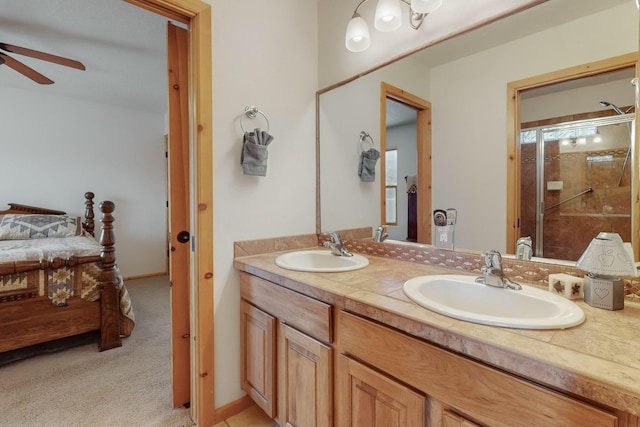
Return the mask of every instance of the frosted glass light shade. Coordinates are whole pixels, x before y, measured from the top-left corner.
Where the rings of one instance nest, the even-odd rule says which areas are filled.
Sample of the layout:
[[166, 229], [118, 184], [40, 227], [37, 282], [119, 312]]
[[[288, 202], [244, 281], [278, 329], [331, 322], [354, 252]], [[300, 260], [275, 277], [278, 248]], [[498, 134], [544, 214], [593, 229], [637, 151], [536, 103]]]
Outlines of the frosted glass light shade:
[[361, 52], [367, 49], [370, 45], [370, 36], [368, 27], [364, 19], [357, 14], [355, 14], [348, 24], [345, 37], [345, 44], [347, 49], [353, 52]]
[[377, 30], [383, 32], [391, 32], [397, 30], [401, 25], [401, 20], [402, 14], [400, 0], [379, 0], [376, 8], [375, 15], [374, 25]]
[[637, 275], [637, 269], [634, 261], [625, 247], [620, 236], [616, 233], [600, 233], [597, 237], [592, 240], [586, 250], [577, 261], [576, 266], [582, 270], [596, 275], [609, 276], [633, 276]]
[[434, 11], [439, 8], [442, 4], [443, 0], [411, 0], [411, 8], [414, 12], [426, 14], [426, 13], [430, 13]]

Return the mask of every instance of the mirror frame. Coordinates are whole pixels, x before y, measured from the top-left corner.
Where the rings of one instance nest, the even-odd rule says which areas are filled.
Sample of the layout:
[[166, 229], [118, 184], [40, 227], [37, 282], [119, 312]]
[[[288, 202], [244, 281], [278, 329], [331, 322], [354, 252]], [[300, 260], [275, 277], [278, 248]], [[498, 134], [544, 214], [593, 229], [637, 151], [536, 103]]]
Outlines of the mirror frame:
[[[577, 79], [634, 67], [635, 77], [639, 77], [640, 57], [638, 52], [627, 54], [551, 72], [508, 83], [507, 88], [507, 210], [506, 253], [515, 253], [516, 242], [520, 234], [520, 215], [521, 211], [520, 194], [521, 181], [520, 176], [521, 155], [520, 146], [517, 142], [520, 131], [520, 98], [523, 91]], [[638, 177], [638, 163], [639, 159], [638, 146], [638, 127], [640, 123], [639, 116], [636, 111], [635, 119], [636, 131], [631, 142], [633, 144], [631, 168], [631, 231], [633, 252], [636, 260], [640, 258], [640, 221], [634, 220], [640, 212], [640, 197]]]

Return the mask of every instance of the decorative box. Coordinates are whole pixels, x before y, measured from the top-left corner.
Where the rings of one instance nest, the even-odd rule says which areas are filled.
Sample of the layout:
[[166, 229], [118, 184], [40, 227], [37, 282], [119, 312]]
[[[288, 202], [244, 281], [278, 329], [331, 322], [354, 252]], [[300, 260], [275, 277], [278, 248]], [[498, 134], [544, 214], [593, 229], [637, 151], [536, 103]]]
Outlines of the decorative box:
[[579, 299], [584, 297], [584, 279], [563, 273], [558, 273], [554, 274], [550, 274], [548, 278], [549, 287], [549, 291], [569, 299]]

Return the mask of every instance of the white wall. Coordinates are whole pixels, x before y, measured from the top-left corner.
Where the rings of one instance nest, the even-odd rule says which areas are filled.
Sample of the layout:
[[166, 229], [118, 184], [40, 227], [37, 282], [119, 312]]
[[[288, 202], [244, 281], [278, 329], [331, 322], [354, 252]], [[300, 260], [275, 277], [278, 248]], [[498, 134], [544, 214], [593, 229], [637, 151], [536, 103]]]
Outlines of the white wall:
[[[456, 246], [462, 248], [505, 250], [506, 238], [506, 140], [507, 136], [506, 109], [506, 83], [552, 71], [628, 53], [638, 51], [638, 14], [632, 1], [623, 5], [540, 32], [435, 68], [431, 72], [431, 89], [433, 112], [433, 205], [458, 208], [458, 219], [456, 233]], [[549, 46], [562, 46], [562, 49], [550, 49]]]
[[359, 133], [364, 130], [372, 136], [377, 149], [379, 149], [380, 82], [385, 82], [401, 88], [410, 93], [424, 99], [429, 99], [428, 80], [428, 70], [418, 62], [410, 59], [390, 65], [373, 73], [360, 78], [347, 85], [320, 95], [320, 145], [321, 213], [321, 228], [323, 232], [335, 230], [368, 226], [377, 227], [380, 223], [380, 161], [376, 167], [376, 182], [361, 182], [357, 174], [357, 169], [360, 151], [359, 142]]
[[[0, 169], [0, 209], [5, 209], [4, 203], [14, 202], [59, 209], [74, 215], [84, 215], [84, 192], [91, 191], [95, 193], [96, 220], [100, 217], [98, 202], [111, 199], [115, 204], [116, 255], [121, 272], [125, 277], [166, 272], [166, 217], [164, 137], [164, 115], [120, 108], [37, 92], [3, 87], [0, 99], [0, 115], [2, 122]], [[96, 221], [96, 231], [99, 232], [100, 222]]]
[[[240, 388], [239, 276], [233, 265], [233, 241], [300, 234], [315, 233], [315, 92], [317, 88], [317, 6], [315, 1], [286, 0], [269, 1], [253, 0], [208, 0], [212, 4], [214, 163], [214, 194], [215, 342], [216, 408], [244, 396]], [[239, 120], [246, 105], [255, 105], [269, 117], [270, 132], [275, 138], [269, 147], [267, 177], [244, 176], [239, 162], [242, 137]], [[264, 129], [264, 122], [258, 120], [257, 125]]]
[[428, 16], [419, 31], [411, 29], [408, 23], [408, 8], [402, 7], [403, 16], [405, 21], [400, 29], [392, 33], [381, 33], [375, 30], [372, 25], [376, 2], [367, 2], [358, 11], [368, 24], [371, 37], [371, 46], [365, 52], [353, 53], [345, 48], [345, 30], [358, 2], [341, 0], [318, 0], [319, 20], [319, 87], [326, 87], [379, 65], [390, 59], [423, 46], [427, 46], [449, 37], [455, 33], [461, 32], [478, 24], [522, 7], [535, 3], [535, 0], [485, 0], [479, 1], [457, 0], [446, 0], [440, 8]]
[[566, 90], [559, 92], [527, 98], [521, 98], [521, 106], [520, 117], [522, 123], [533, 121], [603, 110], [611, 111], [610, 107], [599, 106], [599, 101], [607, 101], [622, 109], [635, 104], [634, 93], [630, 83], [632, 76], [627, 78], [577, 89]]

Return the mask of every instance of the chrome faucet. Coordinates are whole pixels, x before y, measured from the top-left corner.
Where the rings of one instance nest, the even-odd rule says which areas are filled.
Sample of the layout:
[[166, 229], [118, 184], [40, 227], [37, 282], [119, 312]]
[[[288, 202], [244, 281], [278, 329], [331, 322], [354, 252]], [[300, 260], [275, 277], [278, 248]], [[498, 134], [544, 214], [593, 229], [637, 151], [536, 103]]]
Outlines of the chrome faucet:
[[374, 242], [382, 242], [388, 238], [388, 233], [385, 233], [382, 225], [381, 225], [375, 230], [373, 238]]
[[354, 255], [344, 247], [338, 232], [329, 232], [330, 241], [324, 242], [324, 246], [330, 248], [331, 248], [332, 255], [350, 257]]
[[511, 280], [505, 276], [502, 267], [502, 258], [500, 252], [496, 250], [489, 250], [491, 251], [481, 254], [484, 256], [486, 265], [482, 269], [483, 275], [476, 278], [476, 282], [491, 286], [516, 290], [520, 290], [522, 289], [521, 285]]

